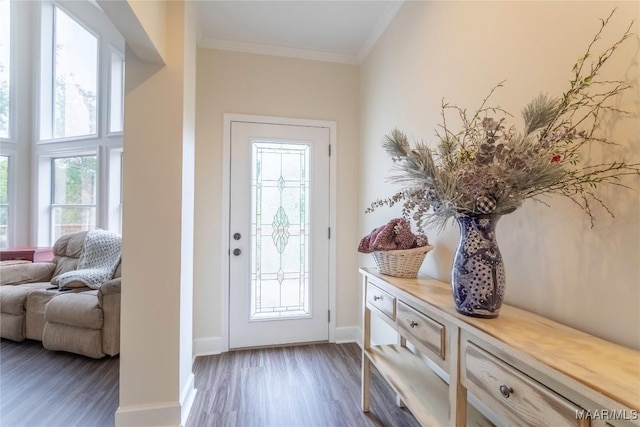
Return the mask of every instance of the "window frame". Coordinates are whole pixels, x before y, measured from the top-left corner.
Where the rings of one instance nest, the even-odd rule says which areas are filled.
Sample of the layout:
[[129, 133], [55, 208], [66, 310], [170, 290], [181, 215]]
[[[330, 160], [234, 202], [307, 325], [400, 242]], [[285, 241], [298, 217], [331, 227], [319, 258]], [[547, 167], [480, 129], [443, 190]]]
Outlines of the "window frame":
[[16, 135], [17, 129], [16, 125], [18, 112], [17, 109], [17, 100], [16, 93], [19, 79], [18, 74], [17, 54], [18, 38], [18, 25], [15, 25], [18, 15], [16, 5], [12, 4], [11, 0], [6, 0], [9, 4], [9, 106], [9, 114], [7, 130], [7, 137], [0, 137], [0, 156], [4, 156], [8, 157], [7, 192], [7, 247], [15, 246], [17, 229], [16, 226], [17, 198], [17, 164], [18, 148]]
[[[101, 167], [100, 166], [100, 159], [98, 155], [88, 154], [81, 154], [83, 155], [63, 156], [53, 156], [50, 158], [51, 166], [51, 193], [49, 207], [49, 215], [52, 245], [60, 236], [56, 237], [54, 236], [55, 224], [55, 208], [94, 208], [94, 212], [95, 222], [94, 227], [98, 227], [98, 202], [99, 180]], [[56, 203], [55, 200], [56, 181], [54, 164], [57, 159], [64, 159], [79, 158], [81, 157], [95, 157], [96, 161], [95, 181], [95, 185], [93, 198], [94, 202], [93, 204], [81, 203]]]
[[[101, 35], [86, 24], [84, 20], [57, 1], [43, 3], [41, 8], [40, 37], [40, 70], [39, 82], [37, 130], [36, 135], [36, 144], [45, 144], [72, 141], [89, 141], [99, 139], [102, 132], [102, 87], [103, 77], [101, 52], [103, 48], [103, 41]], [[56, 33], [56, 8], [63, 12], [71, 19], [96, 38], [97, 49], [96, 60], [96, 132], [92, 134], [58, 138], [54, 137], [55, 107], [55, 78], [56, 74], [55, 59]]]
[[13, 25], [17, 20], [16, 7], [11, 4], [11, 0], [3, 0], [8, 2], [10, 7], [9, 14], [9, 38], [10, 36], [9, 45], [9, 116], [7, 133], [8, 133], [7, 137], [0, 136], [0, 142], [5, 143], [15, 143], [16, 139], [16, 118], [17, 108], [16, 104], [17, 72], [17, 47], [17, 25]]
[[54, 234], [53, 221], [54, 196], [53, 163], [54, 159], [84, 156], [96, 156], [96, 194], [95, 198], [96, 202], [96, 227], [101, 227], [99, 205], [102, 195], [100, 184], [101, 164], [101, 154], [98, 146], [73, 149], [55, 150], [39, 153], [36, 168], [38, 172], [38, 179], [36, 183], [38, 190], [38, 218], [36, 218], [36, 224], [38, 224], [37, 239], [38, 245], [47, 246], [51, 246], [55, 243]]
[[[96, 103], [96, 135], [41, 140], [41, 129], [43, 109], [47, 101], [42, 98], [43, 89], [47, 89], [46, 85], [38, 87], [34, 112], [32, 146], [31, 156], [33, 164], [32, 195], [32, 243], [41, 246], [49, 246], [53, 244], [55, 230], [53, 226], [54, 212], [52, 194], [54, 186], [52, 179], [52, 159], [88, 155], [97, 155], [95, 226], [101, 228], [121, 233], [121, 218], [113, 216], [121, 210], [121, 167], [116, 167], [111, 157], [123, 151], [123, 132], [109, 133], [110, 96], [111, 88], [111, 55], [114, 50], [124, 59], [125, 41], [112, 23], [104, 18], [102, 13], [93, 3], [61, 0], [44, 0], [35, 7], [41, 12], [38, 20], [42, 34], [33, 40], [34, 52], [40, 52], [40, 64], [34, 63], [38, 70], [42, 70], [54, 60], [52, 41], [47, 42], [46, 34], [53, 34], [53, 7], [57, 7], [98, 39], [98, 60]], [[35, 83], [42, 82], [44, 73], [32, 75]], [[55, 76], [55, 69], [48, 72], [51, 84]], [[46, 52], [47, 48], [51, 50], [48, 63]], [[49, 93], [53, 94], [51, 85]], [[52, 125], [54, 119], [50, 116]]]
[[[125, 54], [110, 44], [107, 52], [109, 68], [107, 86], [107, 98], [106, 114], [107, 118], [106, 129], [106, 133], [107, 137], [115, 137], [123, 135], [124, 125], [124, 107], [125, 85]], [[122, 72], [121, 79], [122, 83], [121, 94], [121, 98], [122, 104], [120, 109], [121, 113], [120, 121], [122, 125], [122, 130], [116, 131], [111, 131], [112, 115], [112, 105], [113, 101], [112, 96], [113, 75], [112, 62], [112, 55], [116, 55], [121, 59], [122, 65]]]
[[110, 230], [116, 231], [121, 235], [122, 228], [123, 174], [123, 161], [124, 151], [122, 147], [118, 148], [108, 148], [107, 163], [108, 176], [107, 183], [108, 201], [106, 207], [105, 217]]
[[7, 198], [8, 202], [7, 235], [7, 247], [15, 246], [16, 226], [15, 228], [16, 210], [15, 196], [17, 192], [16, 171], [16, 164], [17, 150], [10, 148], [0, 147], [0, 156], [8, 157], [8, 172], [7, 177], [8, 181], [7, 190], [8, 191]]

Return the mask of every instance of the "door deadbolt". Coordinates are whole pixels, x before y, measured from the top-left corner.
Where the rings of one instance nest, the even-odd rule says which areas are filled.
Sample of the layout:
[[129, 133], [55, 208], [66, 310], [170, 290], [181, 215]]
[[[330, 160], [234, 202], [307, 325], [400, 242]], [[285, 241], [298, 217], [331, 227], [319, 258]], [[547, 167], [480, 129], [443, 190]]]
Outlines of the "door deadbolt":
[[233, 234], [234, 241], [235, 240], [240, 240], [241, 236], [241, 234], [236, 232], [236, 233]]
[[233, 250], [233, 254], [236, 256], [239, 256], [241, 254], [241, 250], [238, 248], [237, 248]]

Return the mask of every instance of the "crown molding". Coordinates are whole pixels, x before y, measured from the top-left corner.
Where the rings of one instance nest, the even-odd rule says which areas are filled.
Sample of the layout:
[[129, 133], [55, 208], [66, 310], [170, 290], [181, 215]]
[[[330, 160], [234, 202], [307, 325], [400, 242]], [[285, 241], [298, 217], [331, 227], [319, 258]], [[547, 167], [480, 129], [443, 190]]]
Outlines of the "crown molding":
[[198, 33], [198, 46], [204, 48], [239, 52], [301, 59], [357, 65], [361, 64], [373, 48], [394, 18], [397, 13], [403, 4], [405, 0], [395, 0], [390, 2], [386, 10], [380, 18], [367, 38], [364, 44], [357, 55], [321, 51], [286, 47], [257, 43], [245, 42], [202, 37]]
[[256, 54], [276, 56], [319, 61], [341, 63], [355, 65], [359, 65], [358, 56], [354, 55], [335, 53], [321, 51], [284, 47], [264, 44], [234, 41], [210, 38], [201, 38], [198, 43], [198, 47], [213, 49], [232, 51]]
[[394, 1], [389, 4], [386, 11], [378, 21], [365, 42], [357, 56], [358, 64], [360, 64], [364, 61], [379, 39], [385, 31], [403, 4], [405, 0], [397, 0], [399, 1]]

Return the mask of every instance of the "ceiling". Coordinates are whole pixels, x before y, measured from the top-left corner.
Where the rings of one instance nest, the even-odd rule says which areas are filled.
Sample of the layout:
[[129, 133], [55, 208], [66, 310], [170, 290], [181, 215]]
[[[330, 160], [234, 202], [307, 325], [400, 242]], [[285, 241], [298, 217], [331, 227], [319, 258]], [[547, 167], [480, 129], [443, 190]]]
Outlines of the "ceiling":
[[198, 2], [199, 36], [198, 46], [219, 49], [356, 64], [363, 60], [395, 15], [403, 2], [396, 0], [379, 1], [359, 0], [320, 0], [274, 1], [269, 0], [253, 1], [232, 0], [224, 1], [217, 0]]

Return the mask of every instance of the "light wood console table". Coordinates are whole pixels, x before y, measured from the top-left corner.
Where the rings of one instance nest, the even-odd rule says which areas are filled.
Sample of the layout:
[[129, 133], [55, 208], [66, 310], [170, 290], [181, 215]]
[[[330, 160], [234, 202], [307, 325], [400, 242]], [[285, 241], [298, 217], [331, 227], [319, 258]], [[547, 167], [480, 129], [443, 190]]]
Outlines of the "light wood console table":
[[[402, 279], [380, 274], [374, 269], [362, 268], [360, 272], [363, 280], [363, 316], [362, 411], [369, 412], [370, 364], [374, 365], [397, 394], [398, 404], [407, 406], [422, 425], [429, 426], [491, 425], [488, 419], [467, 402], [467, 392], [471, 393], [491, 411], [491, 417], [511, 426], [640, 426], [640, 352], [601, 339], [515, 307], [504, 305], [497, 319], [479, 319], [461, 315], [456, 312], [449, 284], [428, 278]], [[375, 346], [371, 344], [371, 313], [382, 319], [399, 333], [398, 344]], [[448, 374], [448, 381], [437, 376], [425, 361], [425, 357]]]

